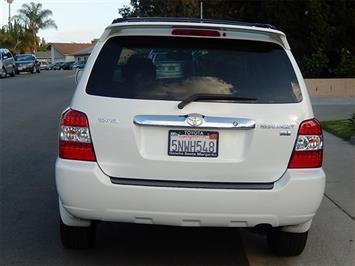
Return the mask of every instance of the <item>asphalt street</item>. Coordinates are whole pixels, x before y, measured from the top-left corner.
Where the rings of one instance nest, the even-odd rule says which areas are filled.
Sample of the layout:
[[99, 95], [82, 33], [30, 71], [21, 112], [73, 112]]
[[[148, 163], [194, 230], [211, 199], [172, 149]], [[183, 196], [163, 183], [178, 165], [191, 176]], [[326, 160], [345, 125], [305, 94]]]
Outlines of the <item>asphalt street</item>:
[[[298, 258], [280, 258], [272, 256], [267, 249], [264, 237], [241, 229], [209, 228], [189, 228], [103, 223], [98, 224], [96, 248], [84, 251], [72, 251], [62, 248], [59, 237], [57, 195], [54, 178], [54, 164], [57, 153], [57, 134], [59, 118], [62, 110], [68, 106], [75, 87], [73, 71], [49, 71], [38, 74], [23, 74], [16, 77], [0, 80], [0, 253], [0, 265], [343, 265], [355, 265], [354, 235], [355, 231], [354, 210], [354, 176], [353, 159], [355, 147], [329, 134], [324, 135], [331, 148], [326, 149], [325, 170], [330, 172], [329, 181], [325, 197], [313, 225], [305, 252]], [[335, 107], [315, 108], [316, 116], [328, 116], [323, 111], [331, 108], [345, 114], [351, 107], [337, 103]], [[344, 151], [351, 154], [340, 156]]]

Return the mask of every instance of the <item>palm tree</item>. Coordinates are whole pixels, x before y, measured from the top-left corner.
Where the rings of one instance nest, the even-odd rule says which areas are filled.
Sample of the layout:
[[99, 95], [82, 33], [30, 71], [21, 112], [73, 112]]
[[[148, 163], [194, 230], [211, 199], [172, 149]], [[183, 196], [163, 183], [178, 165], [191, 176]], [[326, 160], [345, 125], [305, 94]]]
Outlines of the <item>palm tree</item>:
[[5, 47], [12, 51], [13, 52], [17, 53], [18, 52], [25, 52], [31, 50], [32, 44], [32, 33], [30, 32], [26, 29], [16, 20], [14, 20], [14, 21], [11, 26], [12, 27], [4, 26], [0, 29], [0, 47]]
[[39, 29], [53, 28], [57, 29], [57, 26], [54, 21], [55, 20], [48, 18], [53, 15], [52, 11], [48, 9], [42, 9], [42, 3], [36, 3], [32, 2], [28, 4], [23, 4], [21, 9], [18, 9], [19, 15], [14, 16], [15, 19], [19, 19], [32, 34], [32, 43], [31, 47], [34, 53], [37, 50], [39, 39], [37, 36]]

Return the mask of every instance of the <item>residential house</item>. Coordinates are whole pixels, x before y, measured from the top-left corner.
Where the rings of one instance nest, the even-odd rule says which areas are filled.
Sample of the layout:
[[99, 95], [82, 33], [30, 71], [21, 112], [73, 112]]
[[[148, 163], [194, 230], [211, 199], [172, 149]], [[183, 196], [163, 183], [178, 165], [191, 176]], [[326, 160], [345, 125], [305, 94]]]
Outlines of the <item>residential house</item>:
[[91, 43], [49, 43], [50, 47], [51, 57], [51, 62], [66, 61], [74, 61], [76, 57], [72, 54], [74, 53], [84, 49], [89, 48], [94, 45]]
[[72, 53], [72, 56], [74, 56], [74, 60], [77, 61], [87, 61], [87, 60], [91, 53], [95, 45], [93, 43], [91, 46], [80, 50], [76, 52]]
[[35, 53], [35, 54], [37, 58], [40, 62], [50, 62], [51, 60], [51, 53], [48, 49], [48, 51], [39, 51]]

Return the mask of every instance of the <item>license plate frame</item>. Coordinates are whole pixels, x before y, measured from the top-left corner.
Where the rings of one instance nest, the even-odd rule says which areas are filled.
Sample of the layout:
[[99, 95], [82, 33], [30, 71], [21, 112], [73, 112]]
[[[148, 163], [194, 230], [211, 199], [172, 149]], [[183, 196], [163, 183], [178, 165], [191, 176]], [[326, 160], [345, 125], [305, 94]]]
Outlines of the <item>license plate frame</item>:
[[[217, 158], [219, 155], [219, 132], [215, 131], [197, 130], [169, 130], [168, 135], [168, 156], [189, 157]], [[177, 149], [173, 149], [172, 137], [178, 140], [183, 141], [182, 143], [187, 141], [188, 144], [181, 144], [175, 142]], [[211, 147], [209, 143], [214, 143], [213, 152], [209, 148]], [[204, 146], [206, 142], [208, 142], [208, 147]], [[180, 148], [184, 148], [181, 152]], [[200, 143], [197, 142], [200, 141]]]

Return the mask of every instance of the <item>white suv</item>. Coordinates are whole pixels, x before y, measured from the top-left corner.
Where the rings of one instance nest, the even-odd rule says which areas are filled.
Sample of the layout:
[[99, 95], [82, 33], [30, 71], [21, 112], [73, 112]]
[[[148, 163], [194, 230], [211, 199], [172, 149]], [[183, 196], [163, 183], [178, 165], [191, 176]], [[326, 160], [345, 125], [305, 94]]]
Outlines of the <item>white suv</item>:
[[[84, 248], [92, 245], [95, 238], [95, 225], [97, 221], [107, 221], [181, 226], [238, 227], [268, 227], [268, 241], [272, 250], [278, 255], [298, 255], [303, 251], [312, 220], [321, 202], [325, 185], [325, 175], [322, 169], [323, 138], [319, 122], [315, 119], [305, 84], [284, 34], [269, 25], [193, 19], [132, 18], [115, 20], [104, 32], [90, 56], [69, 108], [63, 113], [60, 126], [59, 155], [56, 164], [56, 183], [59, 196], [61, 239], [66, 248]], [[161, 56], [162, 60], [151, 60], [155, 53]]]

